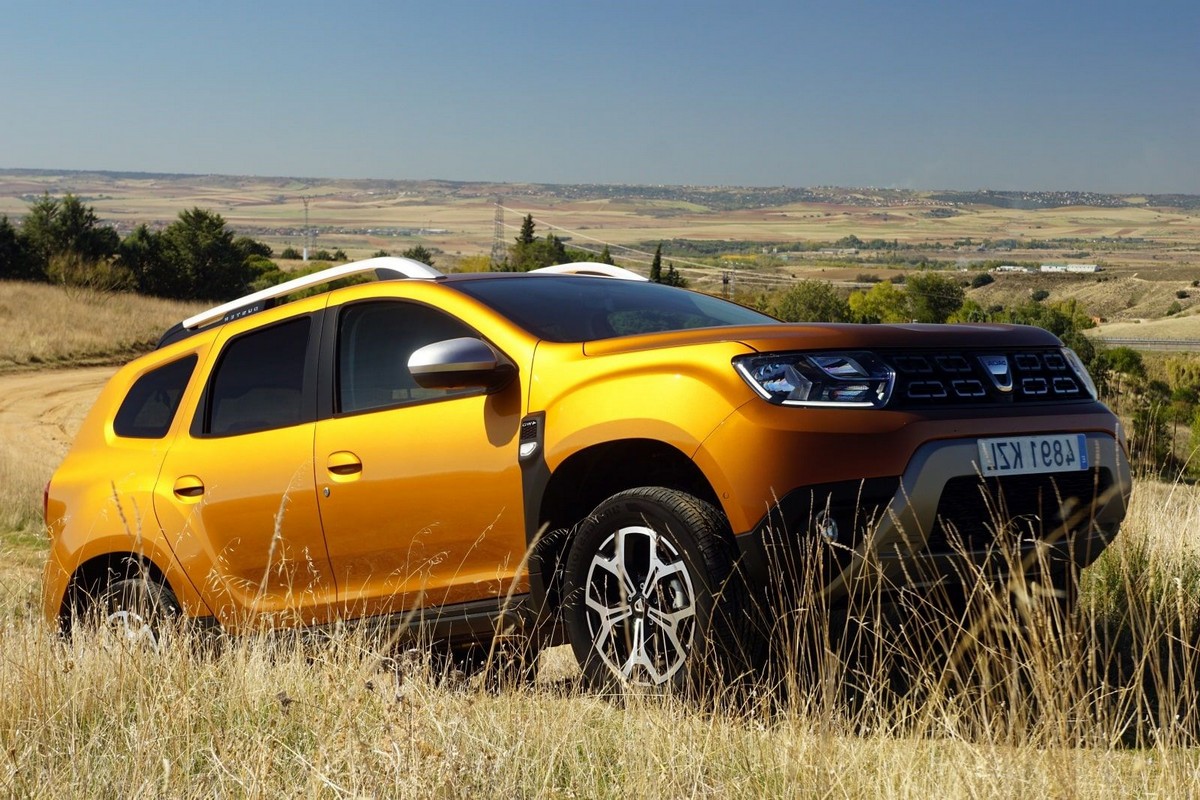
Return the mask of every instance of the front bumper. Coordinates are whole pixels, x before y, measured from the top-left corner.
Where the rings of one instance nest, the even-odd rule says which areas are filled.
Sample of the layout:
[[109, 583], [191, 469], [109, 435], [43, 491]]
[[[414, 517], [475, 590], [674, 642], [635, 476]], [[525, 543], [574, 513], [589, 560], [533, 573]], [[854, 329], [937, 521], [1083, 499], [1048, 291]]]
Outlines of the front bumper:
[[931, 591], [938, 586], [968, 586], [982, 577], [1000, 578], [1016, 573], [1030, 574], [1081, 569], [1095, 560], [1116, 534], [1125, 514], [1131, 490], [1130, 470], [1122, 446], [1112, 434], [1093, 432], [1086, 436], [1090, 467], [1085, 471], [986, 479], [979, 477], [977, 438], [932, 441], [918, 448], [901, 475], [799, 487], [779, 499], [750, 531], [737, 537], [741, 569], [750, 586], [759, 587], [769, 605], [794, 604], [805, 593], [832, 607], [862, 596], [878, 597], [902, 590]]

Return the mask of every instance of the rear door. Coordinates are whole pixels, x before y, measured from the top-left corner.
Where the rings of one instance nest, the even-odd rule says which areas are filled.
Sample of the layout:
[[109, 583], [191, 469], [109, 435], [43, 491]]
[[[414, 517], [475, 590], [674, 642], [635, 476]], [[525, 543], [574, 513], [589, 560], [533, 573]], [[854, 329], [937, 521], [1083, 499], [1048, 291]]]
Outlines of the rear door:
[[[182, 433], [167, 453], [155, 490], [155, 511], [175, 554], [204, 599], [223, 624], [237, 629], [256, 620], [280, 624], [310, 624], [328, 621], [336, 594], [316, 503], [312, 451], [315, 423], [315, 355], [319, 345], [320, 311], [311, 311], [248, 327], [231, 323], [216, 341], [219, 352], [188, 431]], [[295, 304], [297, 311], [321, 304], [316, 299]]]

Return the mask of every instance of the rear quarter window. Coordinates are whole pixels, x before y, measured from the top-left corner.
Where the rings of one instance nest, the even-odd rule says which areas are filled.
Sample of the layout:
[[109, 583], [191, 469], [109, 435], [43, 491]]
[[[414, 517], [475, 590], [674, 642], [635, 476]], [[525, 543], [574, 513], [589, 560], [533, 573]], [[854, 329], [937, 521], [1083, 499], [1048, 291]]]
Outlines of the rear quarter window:
[[168, 432], [179, 406], [184, 391], [197, 363], [196, 355], [190, 355], [144, 374], [135, 382], [124, 399], [114, 419], [113, 428], [117, 436], [128, 438], [155, 439], [164, 437]]

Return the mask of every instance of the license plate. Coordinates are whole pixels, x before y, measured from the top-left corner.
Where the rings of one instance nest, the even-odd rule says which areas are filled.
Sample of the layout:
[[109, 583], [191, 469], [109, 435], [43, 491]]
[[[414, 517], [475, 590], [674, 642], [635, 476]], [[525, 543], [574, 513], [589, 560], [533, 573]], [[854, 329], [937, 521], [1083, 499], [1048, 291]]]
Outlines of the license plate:
[[984, 476], [1034, 474], [1085, 470], [1089, 468], [1086, 439], [1083, 434], [1045, 435], [982, 439], [978, 441], [981, 471]]

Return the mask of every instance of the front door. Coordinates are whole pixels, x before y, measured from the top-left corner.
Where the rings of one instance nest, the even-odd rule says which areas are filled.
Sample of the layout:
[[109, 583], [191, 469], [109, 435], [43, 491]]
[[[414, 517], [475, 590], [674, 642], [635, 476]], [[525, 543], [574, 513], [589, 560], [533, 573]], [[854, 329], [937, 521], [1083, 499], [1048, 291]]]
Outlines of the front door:
[[519, 380], [492, 396], [477, 390], [430, 390], [418, 386], [407, 369], [408, 356], [417, 348], [435, 341], [478, 334], [453, 317], [424, 305], [399, 301], [373, 301], [347, 305], [338, 312], [334, 417], [317, 422], [315, 455], [319, 504], [342, 611], [349, 618], [503, 597], [510, 591], [528, 591], [520, 569], [525, 546], [521, 475], [517, 460], [521, 396]]

